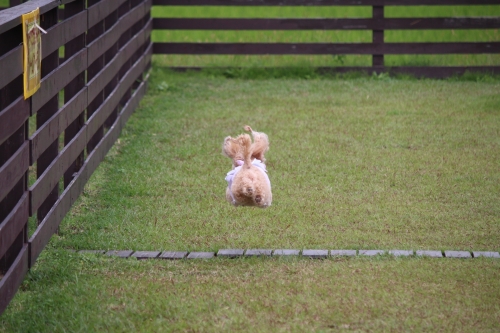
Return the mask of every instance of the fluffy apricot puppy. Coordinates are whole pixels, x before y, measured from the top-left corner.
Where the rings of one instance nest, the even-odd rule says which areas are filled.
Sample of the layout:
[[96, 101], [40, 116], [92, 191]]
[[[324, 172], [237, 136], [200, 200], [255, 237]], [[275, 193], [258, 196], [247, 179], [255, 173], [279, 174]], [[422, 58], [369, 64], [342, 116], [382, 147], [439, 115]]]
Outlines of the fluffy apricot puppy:
[[229, 137], [225, 137], [223, 145], [223, 153], [233, 160], [233, 169], [227, 174], [225, 179], [228, 183], [226, 190], [226, 199], [235, 206], [254, 206], [264, 208], [271, 206], [272, 198], [271, 185], [264, 162], [265, 160], [264, 154], [269, 148], [269, 142], [266, 134], [259, 132], [254, 132], [249, 126], [245, 126], [245, 130], [251, 132], [254, 139], [253, 144], [249, 134], [242, 134], [235, 138]]

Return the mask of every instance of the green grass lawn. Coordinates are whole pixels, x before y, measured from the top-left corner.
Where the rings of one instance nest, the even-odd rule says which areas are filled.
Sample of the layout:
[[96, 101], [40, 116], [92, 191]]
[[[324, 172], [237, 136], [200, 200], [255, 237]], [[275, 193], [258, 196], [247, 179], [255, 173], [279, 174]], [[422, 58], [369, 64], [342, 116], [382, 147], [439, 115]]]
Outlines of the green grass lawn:
[[[139, 261], [70, 253], [65, 249], [216, 250], [223, 248], [267, 248], [500, 250], [499, 171], [500, 83], [496, 78], [470, 77], [471, 81], [394, 79], [386, 76], [339, 78], [317, 77], [313, 71], [273, 72], [266, 77], [258, 71], [213, 72], [178, 74], [160, 67], [155, 56], [149, 91], [115, 145], [91, 179], [84, 192], [0, 319], [0, 332], [120, 332], [127, 331], [160, 332], [196, 331], [219, 332], [247, 331], [268, 332], [404, 331], [493, 332], [500, 327], [499, 260], [486, 259], [431, 259], [382, 257], [320, 260], [267, 258], [199, 261]], [[235, 208], [224, 200], [225, 176], [232, 163], [220, 153], [223, 137], [241, 133], [244, 123], [269, 134], [271, 149], [266, 157], [274, 194], [274, 203], [269, 209]], [[251, 77], [255, 79], [229, 79], [225, 76]]]
[[[385, 77], [349, 79], [288, 79], [232, 80], [209, 74], [175, 74], [157, 67], [155, 63], [148, 94], [105, 161], [64, 223], [54, 241], [58, 247], [84, 249], [181, 250], [216, 250], [223, 248], [308, 248], [479, 250], [499, 250], [500, 148], [499, 81], [486, 82], [415, 80], [398, 80]], [[232, 163], [220, 153], [224, 136], [240, 134], [245, 123], [268, 134], [271, 144], [267, 163], [274, 194], [273, 206], [266, 210], [234, 208], [224, 200], [226, 174]]]

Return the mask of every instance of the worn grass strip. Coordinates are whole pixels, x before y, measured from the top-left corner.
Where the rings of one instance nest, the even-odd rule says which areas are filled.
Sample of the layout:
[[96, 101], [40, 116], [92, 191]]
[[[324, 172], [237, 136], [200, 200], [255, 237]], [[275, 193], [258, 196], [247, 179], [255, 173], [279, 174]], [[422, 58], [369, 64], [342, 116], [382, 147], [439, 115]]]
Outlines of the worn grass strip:
[[500, 261], [483, 258], [468, 260], [437, 260], [422, 258], [366, 257], [313, 260], [293, 258], [254, 258], [170, 261], [166, 260], [138, 261], [134, 258], [124, 259], [49, 250], [44, 252], [6, 312], [0, 318], [0, 332], [99, 332], [168, 332], [191, 331], [216, 332], [246, 332], [250, 326], [253, 332], [305, 332], [370, 331], [398, 332], [409, 331], [471, 332], [493, 332], [498, 330], [500, 319]]

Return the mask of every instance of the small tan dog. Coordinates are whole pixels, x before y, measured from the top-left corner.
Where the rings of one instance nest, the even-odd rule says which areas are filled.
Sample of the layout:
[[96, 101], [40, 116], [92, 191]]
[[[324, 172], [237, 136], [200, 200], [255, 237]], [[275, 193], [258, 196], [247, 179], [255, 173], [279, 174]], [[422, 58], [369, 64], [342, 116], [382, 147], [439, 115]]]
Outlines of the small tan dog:
[[269, 150], [269, 143], [268, 136], [263, 133], [253, 131], [250, 126], [245, 126], [244, 129], [252, 134], [254, 140], [253, 144], [249, 134], [242, 134], [235, 138], [229, 136], [224, 139], [223, 148], [223, 153], [233, 160], [233, 169], [227, 175], [225, 179], [229, 183], [226, 192], [226, 199], [235, 206], [256, 206], [262, 208], [266, 208], [271, 205], [272, 199], [271, 185], [267, 173], [264, 154]]

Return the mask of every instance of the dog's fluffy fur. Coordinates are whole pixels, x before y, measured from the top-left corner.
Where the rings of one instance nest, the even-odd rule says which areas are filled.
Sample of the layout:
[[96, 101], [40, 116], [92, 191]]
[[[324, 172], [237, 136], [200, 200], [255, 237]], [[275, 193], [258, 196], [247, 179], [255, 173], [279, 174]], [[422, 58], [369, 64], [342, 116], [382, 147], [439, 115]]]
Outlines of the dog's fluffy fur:
[[250, 126], [245, 126], [244, 129], [252, 134], [253, 138], [253, 144], [249, 134], [242, 134], [235, 138], [229, 136], [224, 139], [223, 148], [223, 154], [232, 159], [233, 165], [233, 171], [237, 168], [236, 172], [228, 173], [228, 176], [233, 173], [234, 176], [226, 189], [226, 199], [235, 206], [256, 206], [261, 208], [265, 208], [271, 205], [272, 199], [272, 195], [270, 182], [265, 170], [265, 159], [264, 155], [269, 149], [269, 142], [268, 137], [265, 133], [253, 131]]

